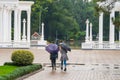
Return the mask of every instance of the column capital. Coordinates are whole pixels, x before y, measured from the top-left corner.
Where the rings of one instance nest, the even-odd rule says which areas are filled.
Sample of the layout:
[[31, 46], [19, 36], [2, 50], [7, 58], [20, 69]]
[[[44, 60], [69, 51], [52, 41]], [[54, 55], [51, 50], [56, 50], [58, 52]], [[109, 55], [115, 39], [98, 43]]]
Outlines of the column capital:
[[109, 11], [111, 12], [109, 13], [114, 12], [116, 11], [113, 9]]
[[31, 13], [31, 9], [28, 9], [27, 12], [29, 15]]
[[20, 9], [16, 9], [20, 12], [23, 10]]
[[14, 10], [18, 10], [18, 6], [16, 5], [14, 5], [13, 8]]
[[92, 23], [90, 23], [90, 27], [92, 27]]
[[86, 22], [87, 25], [89, 23], [89, 19], [87, 19]]
[[99, 12], [99, 16], [103, 15], [105, 13], [103, 12]]
[[3, 9], [7, 9], [7, 5], [4, 4], [3, 7]]
[[44, 26], [44, 23], [42, 21], [42, 26]]
[[24, 23], [26, 23], [26, 19], [24, 17], [23, 22]]
[[7, 10], [10, 11], [8, 12], [12, 13], [12, 9], [11, 8]]

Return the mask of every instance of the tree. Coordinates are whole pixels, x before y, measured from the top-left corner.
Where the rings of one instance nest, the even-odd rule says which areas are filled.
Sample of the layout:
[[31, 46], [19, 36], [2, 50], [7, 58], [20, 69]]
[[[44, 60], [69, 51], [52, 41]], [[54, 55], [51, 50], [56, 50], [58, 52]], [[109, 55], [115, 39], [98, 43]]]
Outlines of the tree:
[[[86, 23], [86, 19], [89, 19], [92, 24], [93, 22], [93, 35], [97, 35], [98, 31], [98, 17], [95, 16], [95, 8], [94, 10], [95, 3], [91, 2], [89, 2], [81, 0], [74, 0], [76, 1], [72, 2], [74, 7], [73, 12], [75, 13], [73, 13], [75, 20], [76, 18], [77, 23], [79, 23], [80, 27], [80, 31], [81, 35], [80, 33], [80, 39], [83, 40], [85, 36], [86, 25], [85, 21]], [[83, 34], [84, 32], [84, 36]]]
[[54, 40], [56, 37], [56, 30], [58, 34], [57, 35], [58, 38], [61, 39], [65, 39], [66, 37], [70, 39], [71, 38], [76, 38], [76, 37], [72, 35], [76, 35], [79, 29], [79, 26], [75, 19], [73, 17], [69, 9], [70, 9], [69, 7], [71, 6], [67, 5], [70, 3], [69, 0], [61, 0], [59, 1], [57, 0], [55, 1], [51, 4], [50, 4], [47, 14], [45, 21], [46, 21], [46, 27], [47, 27], [46, 29], [48, 30], [45, 30], [50, 32], [46, 34], [49, 34], [47, 35], [49, 40]]
[[[19, 0], [22, 1], [34, 1], [34, 4], [32, 5], [32, 9], [31, 13], [32, 11], [31, 16], [31, 23], [32, 21], [31, 27], [32, 25], [31, 29], [32, 27], [31, 31], [32, 35], [34, 32], [40, 32], [40, 30], [41, 22], [44, 21], [44, 17], [41, 16], [45, 16], [45, 14], [47, 11], [47, 5], [52, 3], [54, 0]], [[23, 15], [25, 15], [24, 13]]]
[[98, 22], [98, 18], [95, 17], [94, 14], [95, 11], [93, 6], [96, 5], [92, 2], [85, 2], [82, 0], [30, 0], [35, 2], [33, 6], [32, 7], [32, 12], [31, 23], [32, 21], [31, 27], [32, 27], [31, 31], [32, 33], [36, 32], [34, 31], [39, 32], [40, 29], [39, 29], [41, 22], [44, 22], [45, 24], [45, 39], [50, 40], [55, 40], [57, 36], [57, 38], [67, 40], [72, 38], [73, 39], [79, 40], [79, 39], [83, 40], [85, 36], [85, 30], [86, 26], [85, 22], [88, 17], [92, 23], [94, 23], [93, 27], [94, 29], [93, 34], [97, 35], [98, 29], [97, 30]]

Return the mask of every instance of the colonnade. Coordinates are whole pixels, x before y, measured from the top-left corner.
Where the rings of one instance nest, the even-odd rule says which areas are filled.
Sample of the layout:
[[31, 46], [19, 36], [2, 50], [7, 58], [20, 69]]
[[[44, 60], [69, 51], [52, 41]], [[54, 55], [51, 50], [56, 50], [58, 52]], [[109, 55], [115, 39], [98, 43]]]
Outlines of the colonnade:
[[[1, 7], [0, 8], [0, 31], [1, 29], [0, 33], [1, 39], [0, 37], [0, 42], [11, 42], [12, 37], [11, 39], [12, 24], [11, 26], [12, 20], [11, 22], [12, 18], [12, 13], [13, 9], [12, 11], [9, 7], [8, 9], [8, 6], [3, 6]], [[15, 42], [20, 42], [21, 40], [21, 13], [22, 11], [17, 9], [16, 7], [14, 10], [14, 43]], [[27, 12], [27, 39], [29, 43], [30, 39], [30, 35], [29, 37], [30, 33], [30, 15], [31, 13], [29, 9]], [[25, 33], [22, 35], [25, 35], [26, 37]]]
[[[116, 1], [113, 5], [113, 9], [112, 7], [110, 11], [110, 15], [109, 18], [110, 16], [108, 23], [109, 21], [109, 27], [108, 25], [109, 29], [109, 40], [108, 41], [104, 41], [103, 39], [104, 35], [103, 33], [103, 29], [104, 25], [103, 27], [104, 16], [104, 12], [100, 11], [99, 14], [99, 32], [97, 38], [98, 36], [98, 41], [93, 41], [89, 38], [92, 38], [89, 36], [92, 36], [92, 30], [88, 28], [91, 28], [89, 22], [88, 18], [86, 21], [86, 34], [85, 41], [86, 42], [82, 43], [82, 49], [120, 49], [120, 29], [119, 32], [119, 42], [115, 42], [115, 24], [114, 26], [113, 21], [115, 18], [115, 13], [116, 11], [120, 12], [120, 1]], [[106, 6], [104, 4], [107, 2], [98, 2], [99, 6], [104, 6], [102, 7]], [[114, 1], [112, 0], [105, 0], [108, 1], [110, 3]]]
[[[0, 43], [11, 42], [23, 42], [27, 41], [26, 42], [30, 43], [30, 29], [31, 13], [31, 7], [34, 2], [30, 1], [18, 1], [15, 3], [14, 3], [11, 1], [3, 1], [1, 2], [0, 3]], [[22, 19], [21, 17], [22, 11], [26, 11], [27, 17], [26, 19]], [[12, 38], [12, 28], [14, 29], [13, 32], [14, 30], [13, 34], [14, 32], [13, 37], [13, 41]], [[21, 21], [23, 21], [23, 24], [23, 25], [20, 24], [22, 23]], [[23, 31], [22, 29], [21, 31], [22, 27], [23, 26]], [[12, 15], [13, 12], [13, 17]], [[13, 26], [12, 24], [13, 22]]]
[[[109, 37], [109, 43], [114, 43], [115, 35], [115, 27], [112, 21], [112, 18], [116, 17], [115, 16], [115, 12], [113, 9], [110, 14], [110, 24]], [[100, 44], [103, 43], [103, 17], [104, 13], [102, 12], [100, 12], [99, 17], [99, 39], [98, 40]], [[86, 35], [85, 42], [91, 42], [92, 40], [92, 23], [89, 24], [89, 20], [87, 18], [86, 23]], [[89, 28], [90, 28], [90, 29], [89, 30]], [[89, 31], [90, 31], [90, 32], [89, 33]]]
[[[115, 39], [115, 27], [113, 23], [112, 18], [114, 19], [115, 15], [115, 11], [113, 10], [111, 10], [110, 15], [110, 23], [108, 24], [110, 24], [109, 28], [110, 26], [109, 31], [109, 43], [112, 44], [114, 43]], [[99, 19], [99, 43], [103, 43], [103, 17], [104, 13], [102, 12], [100, 12]]]

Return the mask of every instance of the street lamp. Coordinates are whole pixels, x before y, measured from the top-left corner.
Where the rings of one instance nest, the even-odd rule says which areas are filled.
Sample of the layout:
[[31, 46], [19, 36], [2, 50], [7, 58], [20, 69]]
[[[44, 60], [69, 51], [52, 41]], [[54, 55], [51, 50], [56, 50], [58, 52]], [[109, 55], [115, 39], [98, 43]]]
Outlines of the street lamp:
[[39, 18], [39, 35], [41, 31], [41, 29], [42, 25], [41, 27], [42, 21], [42, 12], [48, 9], [48, 7], [43, 8], [45, 9], [41, 8], [40, 7]]
[[56, 31], [56, 41], [57, 39], [57, 29]]
[[41, 27], [41, 17], [42, 11], [40, 9], [39, 18], [39, 33], [40, 35]]

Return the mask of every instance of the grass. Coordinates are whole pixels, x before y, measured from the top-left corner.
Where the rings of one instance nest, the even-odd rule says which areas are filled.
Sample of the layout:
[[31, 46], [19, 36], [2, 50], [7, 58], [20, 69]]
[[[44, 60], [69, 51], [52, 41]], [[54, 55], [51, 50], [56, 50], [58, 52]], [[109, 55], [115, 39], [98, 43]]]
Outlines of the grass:
[[42, 65], [40, 64], [35, 64], [24, 66], [18, 66], [12, 63], [5, 63], [4, 66], [0, 66], [0, 80], [14, 80], [22, 76], [30, 73], [34, 71], [38, 70], [42, 68]]
[[0, 66], [0, 76], [2, 76], [10, 73], [16, 69], [17, 68], [19, 67], [17, 66], [5, 65], [4, 66]]

